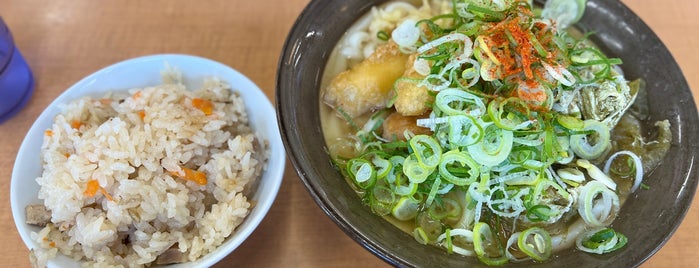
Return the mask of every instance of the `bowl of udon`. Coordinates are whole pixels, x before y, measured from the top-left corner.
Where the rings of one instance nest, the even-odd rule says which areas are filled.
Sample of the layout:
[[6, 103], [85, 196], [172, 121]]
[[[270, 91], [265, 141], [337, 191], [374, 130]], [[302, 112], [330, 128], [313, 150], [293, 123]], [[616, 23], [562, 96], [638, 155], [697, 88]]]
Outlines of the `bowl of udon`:
[[492, 1], [470, 0], [378, 1], [311, 1], [291, 29], [279, 62], [276, 103], [283, 139], [290, 159], [315, 202], [347, 235], [390, 265], [416, 267], [485, 266], [638, 266], [660, 249], [680, 224], [692, 200], [697, 184], [696, 147], [690, 144], [697, 136], [697, 110], [681, 70], [657, 36], [623, 3], [616, 1]]
[[66, 90], [44, 110], [31, 127], [20, 147], [13, 170], [10, 197], [15, 225], [23, 241], [30, 250], [29, 259], [35, 267], [209, 267], [222, 259], [242, 244], [258, 226], [273, 204], [281, 184], [286, 158], [271, 102], [255, 84], [241, 73], [219, 62], [191, 55], [161, 54], [129, 59], [106, 67], [84, 78]]

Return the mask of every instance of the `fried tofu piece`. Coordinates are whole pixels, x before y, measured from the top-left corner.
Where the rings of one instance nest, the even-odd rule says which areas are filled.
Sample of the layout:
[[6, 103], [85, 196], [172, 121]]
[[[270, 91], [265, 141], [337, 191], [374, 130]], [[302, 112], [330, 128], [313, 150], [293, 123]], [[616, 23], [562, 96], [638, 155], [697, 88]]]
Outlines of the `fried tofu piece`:
[[426, 116], [405, 116], [398, 112], [392, 112], [384, 121], [382, 125], [383, 129], [382, 136], [385, 139], [393, 141], [398, 140], [405, 140], [405, 136], [404, 134], [406, 130], [416, 135], [424, 134], [427, 135], [431, 135], [432, 131], [428, 128], [421, 127], [417, 125], [417, 119], [428, 117]]
[[428, 89], [423, 86], [419, 86], [419, 81], [425, 78], [414, 70], [414, 65], [417, 54], [412, 54], [406, 63], [405, 72], [402, 79], [396, 83], [396, 99], [394, 105], [395, 109], [404, 116], [414, 116], [423, 114], [430, 109], [428, 103], [434, 102], [434, 96], [430, 94]]
[[323, 102], [337, 110], [341, 109], [343, 113], [353, 118], [361, 115], [373, 110], [385, 108], [389, 102], [394, 82], [404, 73], [408, 55], [401, 52], [396, 44], [392, 42], [379, 46], [373, 54], [367, 59], [348, 70], [341, 73], [335, 77], [327, 88], [323, 96]]

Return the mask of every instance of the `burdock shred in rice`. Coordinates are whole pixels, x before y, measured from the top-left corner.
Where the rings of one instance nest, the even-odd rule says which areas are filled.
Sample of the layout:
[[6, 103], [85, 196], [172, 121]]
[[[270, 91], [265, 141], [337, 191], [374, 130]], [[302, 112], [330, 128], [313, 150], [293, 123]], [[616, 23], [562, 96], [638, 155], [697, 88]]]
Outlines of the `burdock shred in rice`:
[[164, 84], [114, 93], [102, 98], [85, 97], [67, 104], [55, 118], [51, 129], [46, 130], [42, 148], [43, 174], [36, 180], [40, 186], [39, 196], [50, 216], [50, 222], [35, 223], [46, 227], [31, 236], [42, 247], [31, 251], [34, 266], [42, 266], [59, 252], [82, 262], [84, 266], [112, 266], [134, 267], [193, 261], [217, 248], [245, 218], [254, 204], [246, 197], [262, 172], [268, 156], [266, 141], [257, 138], [251, 130], [243, 101], [226, 83], [215, 78], [205, 80], [201, 89], [190, 91], [182, 84], [180, 73], [167, 70], [163, 75]]

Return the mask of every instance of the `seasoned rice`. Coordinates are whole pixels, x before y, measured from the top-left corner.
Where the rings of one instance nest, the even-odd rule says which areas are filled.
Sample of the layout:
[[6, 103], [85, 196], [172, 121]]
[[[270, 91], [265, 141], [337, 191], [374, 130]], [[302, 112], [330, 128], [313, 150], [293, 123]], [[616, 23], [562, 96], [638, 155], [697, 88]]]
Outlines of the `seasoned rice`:
[[88, 267], [130, 267], [149, 266], [166, 250], [175, 249], [183, 254], [183, 261], [193, 261], [214, 250], [229, 236], [244, 219], [254, 204], [246, 197], [260, 176], [267, 159], [266, 142], [257, 138], [251, 130], [243, 101], [226, 83], [215, 78], [205, 80], [201, 89], [193, 91], [186, 89], [177, 73], [169, 72], [163, 75], [164, 84], [112, 93], [103, 98], [85, 97], [65, 105], [45, 134], [42, 152], [43, 174], [35, 180], [40, 186], [39, 197], [51, 212], [51, 223], [31, 237], [42, 247], [31, 252], [37, 266], [45, 266], [46, 260], [60, 253], [80, 261]]

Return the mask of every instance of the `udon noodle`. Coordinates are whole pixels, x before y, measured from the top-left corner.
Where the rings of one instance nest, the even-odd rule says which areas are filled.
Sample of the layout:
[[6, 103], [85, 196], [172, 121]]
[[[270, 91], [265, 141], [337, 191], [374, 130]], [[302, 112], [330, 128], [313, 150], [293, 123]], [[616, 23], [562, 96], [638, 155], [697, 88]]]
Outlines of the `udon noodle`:
[[450, 253], [476, 257], [486, 264], [495, 265], [524, 260], [545, 261], [558, 251], [575, 246], [578, 250], [601, 255], [624, 247], [627, 237], [610, 227], [628, 194], [647, 187], [642, 180], [644, 175], [658, 165], [669, 148], [671, 138], [668, 121], [658, 121], [655, 141], [642, 136], [639, 122], [647, 119], [648, 107], [643, 106], [646, 91], [642, 80], [628, 81], [623, 75], [620, 59], [607, 57], [582, 34], [569, 27], [582, 16], [585, 1], [549, 1], [542, 11], [526, 1], [444, 0], [424, 0], [420, 2], [394, 1], [374, 8], [351, 27], [336, 47], [326, 67], [321, 96], [321, 119], [327, 146], [338, 168], [362, 200], [373, 212], [414, 236], [417, 242], [442, 247]]

